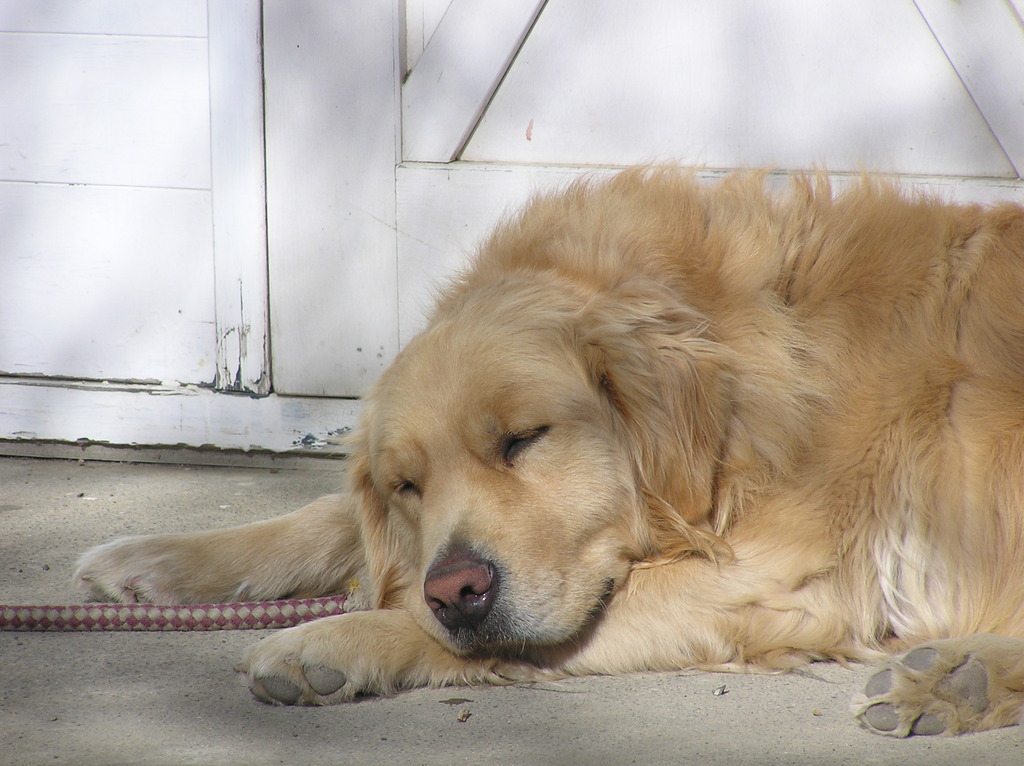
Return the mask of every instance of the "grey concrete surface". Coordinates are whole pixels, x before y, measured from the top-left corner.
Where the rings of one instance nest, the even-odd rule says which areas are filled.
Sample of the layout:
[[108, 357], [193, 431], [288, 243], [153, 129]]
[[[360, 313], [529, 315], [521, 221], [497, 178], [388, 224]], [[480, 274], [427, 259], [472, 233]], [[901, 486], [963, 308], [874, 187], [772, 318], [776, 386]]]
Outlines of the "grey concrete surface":
[[[1024, 732], [1019, 727], [961, 738], [890, 740], [860, 730], [847, 715], [848, 699], [866, 671], [816, 663], [800, 674], [753, 676], [686, 672], [572, 679], [532, 687], [430, 689], [330, 708], [280, 708], [253, 700], [231, 669], [245, 646], [261, 637], [261, 631], [177, 633], [0, 633], [0, 764], [296, 764], [714, 764], [989, 764], [1024, 765]], [[195, 530], [262, 518], [297, 507], [337, 486], [340, 477], [331, 471], [205, 468], [0, 458], [0, 603], [77, 603], [69, 581], [77, 555], [87, 547], [124, 534]]]

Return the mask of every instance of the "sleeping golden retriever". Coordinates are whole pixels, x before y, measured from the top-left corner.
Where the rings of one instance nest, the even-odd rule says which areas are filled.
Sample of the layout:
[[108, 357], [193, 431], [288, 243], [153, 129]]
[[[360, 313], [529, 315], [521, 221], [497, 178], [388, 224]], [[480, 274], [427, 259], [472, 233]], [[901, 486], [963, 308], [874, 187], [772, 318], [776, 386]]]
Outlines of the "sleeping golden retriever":
[[823, 178], [798, 178], [784, 197], [769, 194], [764, 174], [735, 175], [707, 189], [681, 169], [636, 169], [536, 199], [484, 243], [472, 267], [443, 292], [427, 329], [407, 346], [369, 395], [363, 424], [353, 440], [347, 491], [275, 519], [207, 533], [125, 538], [87, 552], [75, 577], [94, 594], [127, 601], [204, 602], [346, 593], [364, 610], [280, 631], [253, 647], [239, 668], [259, 699], [288, 704], [325, 704], [412, 687], [689, 668], [786, 670], [811, 660], [884, 661], [854, 698], [853, 713], [871, 731], [897, 736], [975, 731], [1019, 723], [1024, 709], [1024, 208], [947, 205], [868, 179], [838, 196]]

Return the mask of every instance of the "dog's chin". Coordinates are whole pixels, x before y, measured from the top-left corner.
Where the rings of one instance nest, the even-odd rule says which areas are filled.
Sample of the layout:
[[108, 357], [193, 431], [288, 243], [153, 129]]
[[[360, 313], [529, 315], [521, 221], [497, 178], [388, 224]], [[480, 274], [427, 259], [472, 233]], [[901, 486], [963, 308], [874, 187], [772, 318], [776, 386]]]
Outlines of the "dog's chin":
[[474, 629], [466, 628], [440, 629], [442, 640], [454, 651], [461, 654], [485, 654], [497, 652], [509, 646], [528, 646], [562, 640], [570, 632], [565, 630], [537, 630], [528, 623], [501, 613], [492, 613], [484, 622]]

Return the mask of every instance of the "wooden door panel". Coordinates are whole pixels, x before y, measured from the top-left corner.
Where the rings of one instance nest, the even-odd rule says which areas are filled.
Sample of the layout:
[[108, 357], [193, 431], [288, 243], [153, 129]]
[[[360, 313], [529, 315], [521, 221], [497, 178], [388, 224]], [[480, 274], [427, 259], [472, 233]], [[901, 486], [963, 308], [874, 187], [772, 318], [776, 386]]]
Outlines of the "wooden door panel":
[[[873, 170], [915, 174], [1017, 177], [1017, 173], [914, 3], [873, 0], [851, 3], [810, 3], [788, 0], [764, 4], [730, 0], [627, 4], [612, 0], [550, 0], [460, 157], [470, 161], [554, 164], [618, 165], [647, 160], [673, 160], [719, 168], [761, 166], [804, 168], [816, 165], [839, 171]], [[1008, 46], [1016, 36], [1018, 55], [1024, 38], [1010, 27]], [[1014, 92], [1024, 78], [1018, 76], [1013, 83], [993, 82]]]

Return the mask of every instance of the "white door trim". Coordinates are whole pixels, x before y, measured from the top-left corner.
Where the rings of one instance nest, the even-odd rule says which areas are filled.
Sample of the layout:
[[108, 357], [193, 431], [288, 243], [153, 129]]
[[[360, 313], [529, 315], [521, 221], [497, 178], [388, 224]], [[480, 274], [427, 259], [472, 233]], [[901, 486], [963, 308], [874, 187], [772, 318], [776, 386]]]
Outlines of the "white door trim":
[[211, 127], [212, 199], [217, 360], [214, 385], [217, 390], [266, 394], [270, 392], [265, 163], [263, 117], [262, 0], [207, 0]]

